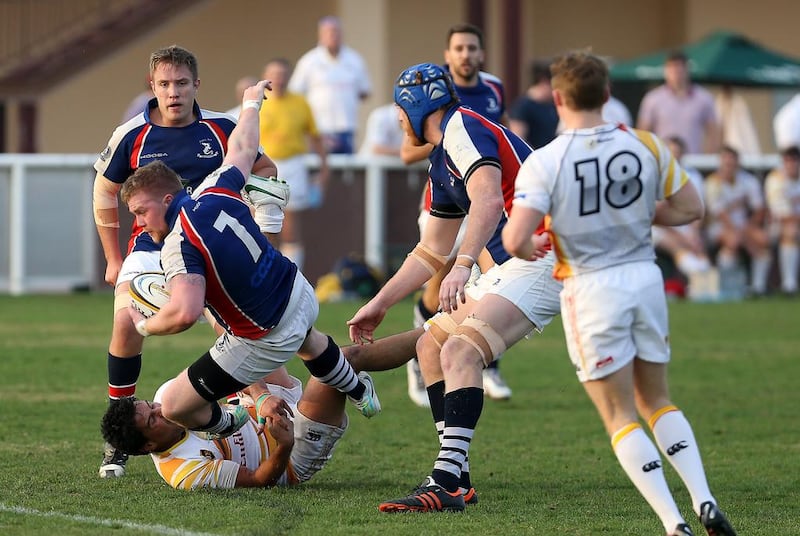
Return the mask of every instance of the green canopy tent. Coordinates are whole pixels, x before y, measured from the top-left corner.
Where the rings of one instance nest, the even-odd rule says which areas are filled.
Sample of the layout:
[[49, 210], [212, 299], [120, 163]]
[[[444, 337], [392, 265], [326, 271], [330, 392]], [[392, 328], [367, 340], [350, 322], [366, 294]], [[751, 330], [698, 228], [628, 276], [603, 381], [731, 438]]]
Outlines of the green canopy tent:
[[[701, 40], [686, 46], [681, 49], [689, 59], [689, 66], [692, 79], [698, 83], [753, 87], [776, 88], [800, 88], [800, 60], [767, 49], [741, 35], [725, 31], [718, 31]], [[663, 80], [663, 64], [670, 51], [665, 50], [613, 65], [610, 71], [611, 80], [615, 83], [620, 82], [657, 82]]]

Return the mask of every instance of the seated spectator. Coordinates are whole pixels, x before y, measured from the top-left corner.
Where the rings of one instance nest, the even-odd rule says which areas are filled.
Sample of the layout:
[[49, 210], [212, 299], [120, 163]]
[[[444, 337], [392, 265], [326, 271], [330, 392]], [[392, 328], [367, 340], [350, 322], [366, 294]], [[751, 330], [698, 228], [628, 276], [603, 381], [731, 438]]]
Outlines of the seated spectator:
[[765, 196], [771, 223], [770, 233], [773, 240], [778, 240], [778, 259], [781, 278], [781, 291], [788, 294], [796, 294], [798, 290], [798, 268], [800, 264], [800, 256], [798, 247], [800, 220], [800, 148], [793, 146], [781, 151], [782, 165], [769, 173], [765, 181]]
[[740, 168], [738, 151], [725, 145], [720, 153], [720, 168], [708, 176], [705, 183], [706, 216], [708, 221], [707, 230], [707, 239], [711, 248], [717, 250], [716, 263], [720, 271], [735, 269], [738, 264], [739, 254], [742, 250], [748, 254], [751, 262], [750, 271], [750, 291], [757, 296], [766, 293], [771, 260], [768, 234], [765, 225], [766, 210], [761, 184], [755, 176]]
[[381, 155], [400, 156], [400, 150], [403, 140], [403, 132], [399, 124], [397, 108], [393, 102], [373, 109], [367, 118], [365, 139], [359, 151], [360, 155]]
[[[658, 249], [669, 255], [676, 267], [690, 282], [700, 273], [709, 271], [712, 267], [706, 252], [706, 247], [702, 234], [702, 224], [699, 220], [690, 224], [674, 227], [654, 225], [652, 229], [653, 244]], [[665, 140], [669, 148], [676, 160], [681, 161], [685, 150], [685, 144], [681, 138], [672, 137]], [[695, 169], [683, 166], [683, 168], [699, 193], [702, 195], [703, 189], [703, 176]]]

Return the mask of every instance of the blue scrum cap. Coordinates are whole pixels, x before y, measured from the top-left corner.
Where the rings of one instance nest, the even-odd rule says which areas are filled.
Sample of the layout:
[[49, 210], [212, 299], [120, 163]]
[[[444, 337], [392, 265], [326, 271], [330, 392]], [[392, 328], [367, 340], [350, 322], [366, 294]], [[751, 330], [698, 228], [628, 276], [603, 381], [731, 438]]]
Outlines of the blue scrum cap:
[[425, 118], [440, 108], [460, 102], [450, 76], [444, 69], [437, 65], [429, 63], [423, 63], [409, 67], [401, 73], [396, 82], [394, 90], [394, 102], [403, 109], [407, 115], [413, 131], [421, 141], [425, 141], [423, 135]]

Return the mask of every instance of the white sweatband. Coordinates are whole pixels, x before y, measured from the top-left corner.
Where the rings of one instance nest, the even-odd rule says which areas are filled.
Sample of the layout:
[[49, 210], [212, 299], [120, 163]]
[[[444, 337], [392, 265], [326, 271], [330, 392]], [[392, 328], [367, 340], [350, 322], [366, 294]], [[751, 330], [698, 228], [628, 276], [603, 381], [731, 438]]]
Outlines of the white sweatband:
[[118, 213], [116, 221], [105, 221], [101, 216], [101, 212], [110, 209], [118, 209], [118, 203], [117, 192], [120, 186], [104, 178], [99, 177], [95, 179], [93, 186], [93, 209], [95, 222], [97, 226], [119, 228]]
[[258, 100], [245, 100], [243, 103], [242, 108], [243, 110], [248, 108], [252, 108], [256, 110], [257, 111], [259, 111], [261, 107], [262, 101]]
[[144, 337], [148, 337], [150, 334], [146, 328], [146, 323], [147, 319], [142, 319], [137, 322], [136, 321], [135, 327], [138, 333], [142, 335]]
[[267, 233], [276, 234], [281, 232], [284, 218], [284, 213], [281, 207], [273, 204], [266, 205], [260, 205], [255, 207], [254, 218], [262, 233]]

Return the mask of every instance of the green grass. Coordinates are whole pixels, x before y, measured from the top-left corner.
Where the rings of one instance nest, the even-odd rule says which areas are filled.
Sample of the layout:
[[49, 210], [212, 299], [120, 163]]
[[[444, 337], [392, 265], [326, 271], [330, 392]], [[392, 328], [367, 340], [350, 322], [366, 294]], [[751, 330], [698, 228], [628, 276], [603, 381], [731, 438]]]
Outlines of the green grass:
[[[472, 473], [481, 501], [462, 515], [384, 515], [375, 508], [382, 499], [403, 495], [428, 473], [438, 448], [428, 411], [413, 406], [406, 396], [405, 369], [374, 374], [385, 412], [369, 422], [351, 412], [351, 425], [329, 466], [303, 486], [291, 489], [183, 493], [170, 489], [160, 480], [148, 458], [131, 459], [126, 478], [110, 482], [97, 477], [102, 445], [98, 423], [106, 404], [106, 351], [112, 302], [109, 294], [80, 294], [64, 296], [0, 297], [0, 534], [35, 535], [51, 532], [66, 535], [227, 534], [355, 535], [470, 534], [662, 535], [660, 523], [618, 467], [600, 423], [568, 361], [558, 320], [541, 335], [522, 342], [508, 352], [501, 367], [515, 394], [509, 402], [487, 402], [471, 451]], [[671, 307], [673, 358], [670, 375], [673, 398], [693, 423], [713, 491], [742, 535], [797, 535], [800, 516], [800, 438], [797, 427], [800, 302], [776, 299], [729, 304], [673, 303]], [[178, 336], [148, 339], [138, 394], [149, 398], [162, 381], [182, 369], [210, 346], [212, 335], [205, 325]], [[343, 342], [346, 336], [344, 323], [360, 304], [323, 305], [318, 326]], [[379, 335], [404, 330], [410, 323], [410, 302], [404, 302], [389, 314]], [[666, 473], [684, 515], [691, 516], [688, 496], [669, 467]], [[295, 361], [290, 369], [304, 379], [308, 373]]]

